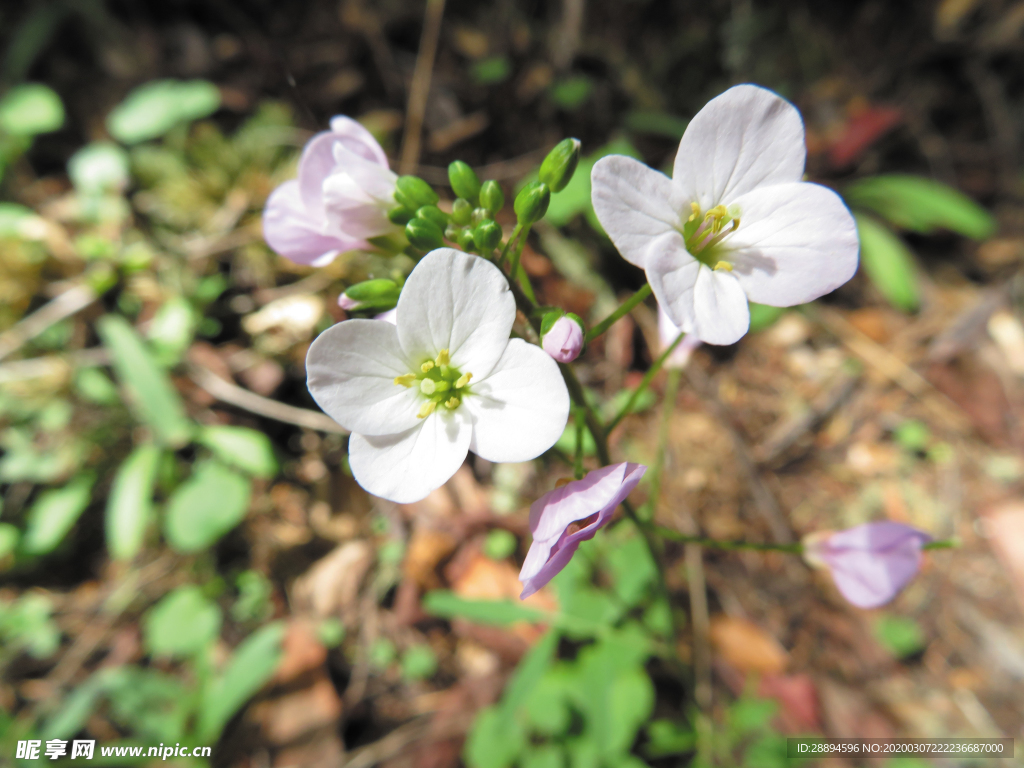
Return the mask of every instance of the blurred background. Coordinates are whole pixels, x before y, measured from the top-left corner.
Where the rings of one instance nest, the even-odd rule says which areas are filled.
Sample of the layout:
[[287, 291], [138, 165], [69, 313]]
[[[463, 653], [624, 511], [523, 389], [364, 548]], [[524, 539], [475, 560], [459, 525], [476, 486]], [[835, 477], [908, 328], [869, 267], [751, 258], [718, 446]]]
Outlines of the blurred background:
[[[101, 757], [99, 746], [211, 745], [212, 759], [176, 759], [179, 765], [530, 768], [786, 765], [785, 736], [1021, 736], [1024, 668], [1024, 326], [1021, 321], [1024, 195], [1020, 163], [1024, 86], [1024, 3], [1014, 0], [796, 1], [566, 0], [559, 2], [172, 0], [29, 0], [0, 7], [0, 764], [37, 765], [14, 758], [18, 740], [97, 740], [95, 764], [152, 764], [153, 758]], [[345, 316], [335, 300], [346, 285], [412, 267], [357, 252], [315, 271], [281, 259], [263, 243], [259, 213], [270, 190], [294, 175], [298, 150], [336, 114], [352, 115], [372, 131], [401, 172], [418, 173], [448, 199], [446, 164], [462, 158], [513, 193], [557, 141], [571, 135], [584, 142], [579, 172], [532, 235], [522, 259], [543, 300], [596, 321], [644, 280], [601, 234], [589, 202], [589, 169], [600, 155], [624, 152], [667, 170], [689, 117], [736, 82], [763, 84], [795, 102], [807, 123], [808, 176], [840, 192], [859, 218], [862, 269], [850, 283], [815, 304], [786, 311], [755, 306], [753, 331], [735, 346], [698, 349], [666, 405], [664, 373], [612, 436], [615, 460], [664, 461], [661, 498], [635, 493], [662, 524], [715, 537], [774, 543], [883, 518], [909, 523], [963, 547], [928, 554], [921, 576], [891, 605], [869, 612], [846, 605], [826, 575], [787, 555], [665, 549], [671, 606], [660, 600], [655, 569], [629, 525], [614, 526], [587, 544], [552, 586], [520, 605], [518, 571], [529, 542], [527, 505], [570, 471], [574, 432], [537, 463], [496, 466], [474, 458], [426, 501], [400, 506], [366, 496], [346, 470], [346, 434], [318, 410], [305, 389], [304, 352], [317, 333]], [[653, 302], [618, 322], [578, 363], [590, 397], [609, 414], [620, 408], [659, 350]]]

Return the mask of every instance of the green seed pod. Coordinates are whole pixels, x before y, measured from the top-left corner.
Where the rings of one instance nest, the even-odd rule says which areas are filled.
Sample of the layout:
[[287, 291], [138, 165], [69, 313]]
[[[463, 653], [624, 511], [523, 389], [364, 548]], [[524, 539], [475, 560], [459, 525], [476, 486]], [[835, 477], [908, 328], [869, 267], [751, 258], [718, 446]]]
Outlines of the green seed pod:
[[487, 180], [480, 188], [480, 206], [495, 214], [502, 209], [505, 202], [504, 195], [498, 183], [492, 180]]
[[425, 181], [417, 177], [408, 175], [399, 177], [396, 183], [396, 189], [395, 196], [398, 201], [407, 207], [414, 210], [425, 205], [435, 205], [439, 200], [438, 196]]
[[427, 251], [443, 247], [443, 237], [442, 230], [430, 220], [416, 217], [410, 220], [406, 225], [405, 232], [410, 243], [417, 248]]
[[454, 222], [461, 226], [467, 225], [471, 222], [473, 209], [473, 205], [466, 199], [460, 197], [455, 200], [453, 204], [451, 217]]
[[387, 215], [389, 220], [396, 225], [404, 225], [414, 216], [414, 212], [405, 207], [400, 205], [390, 210]]
[[462, 161], [456, 160], [448, 166], [448, 175], [451, 188], [459, 198], [463, 198], [472, 203], [476, 202], [481, 189], [481, 183], [477, 175], [469, 165]]
[[496, 222], [492, 220], [486, 220], [477, 225], [473, 232], [473, 240], [478, 249], [485, 254], [492, 250], [500, 244], [503, 234], [501, 226]]
[[579, 159], [581, 142], [573, 138], [567, 138], [554, 147], [541, 164], [539, 175], [539, 180], [549, 185], [552, 192], [559, 192], [569, 183], [576, 169]]
[[466, 228], [459, 233], [457, 241], [460, 249], [466, 252], [472, 252], [475, 248], [475, 244], [473, 236], [473, 230]]
[[348, 287], [345, 291], [345, 295], [357, 302], [361, 303], [380, 300], [397, 300], [400, 292], [399, 285], [392, 280], [384, 278], [367, 280]]
[[417, 218], [425, 219], [430, 221], [437, 225], [439, 229], [444, 230], [447, 226], [449, 218], [447, 214], [440, 210], [437, 206], [431, 205], [419, 207], [416, 213]]
[[514, 202], [514, 208], [518, 223], [523, 226], [530, 225], [543, 218], [550, 202], [550, 187], [544, 182], [535, 181], [524, 186], [517, 196]]

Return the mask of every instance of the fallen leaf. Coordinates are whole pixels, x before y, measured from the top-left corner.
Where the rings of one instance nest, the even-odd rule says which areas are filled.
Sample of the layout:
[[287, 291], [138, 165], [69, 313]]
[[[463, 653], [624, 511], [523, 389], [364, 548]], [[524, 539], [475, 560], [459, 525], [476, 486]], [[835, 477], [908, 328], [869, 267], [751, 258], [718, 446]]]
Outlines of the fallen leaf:
[[336, 617], [340, 613], [354, 606], [362, 580], [373, 561], [374, 555], [372, 547], [364, 540], [355, 540], [341, 545], [316, 563], [295, 582], [294, 593], [297, 604], [304, 607], [320, 618]]
[[723, 615], [712, 617], [710, 624], [710, 637], [715, 650], [732, 666], [743, 672], [774, 673], [781, 673], [788, 664], [789, 656], [776, 639], [755, 624], [747, 620]]
[[288, 684], [303, 674], [320, 667], [326, 662], [327, 650], [317, 637], [315, 628], [311, 622], [300, 619], [293, 619], [288, 625], [282, 644], [283, 655], [273, 681], [278, 684]]
[[263, 734], [269, 743], [278, 746], [288, 744], [315, 730], [336, 723], [342, 714], [342, 704], [333, 685], [325, 674], [310, 687], [260, 704], [254, 710], [254, 716], [260, 722]]

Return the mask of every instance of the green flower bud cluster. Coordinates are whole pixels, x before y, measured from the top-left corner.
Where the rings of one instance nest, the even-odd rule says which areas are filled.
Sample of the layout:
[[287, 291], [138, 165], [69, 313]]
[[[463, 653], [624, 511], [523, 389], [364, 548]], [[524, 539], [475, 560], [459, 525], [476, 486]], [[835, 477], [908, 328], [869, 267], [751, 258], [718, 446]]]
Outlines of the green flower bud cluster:
[[477, 175], [469, 165], [461, 161], [455, 161], [450, 164], [448, 171], [450, 185], [457, 196], [443, 235], [450, 241], [456, 243], [461, 250], [488, 255], [501, 243], [503, 236], [502, 228], [494, 219], [495, 214], [504, 206], [504, 196], [499, 185], [492, 180], [481, 183]]
[[574, 174], [579, 161], [581, 143], [577, 139], [567, 138], [554, 147], [543, 160], [538, 175], [538, 179], [525, 185], [518, 194], [514, 202], [514, 208], [519, 226], [527, 227], [537, 222], [546, 214], [550, 201], [551, 194], [562, 191], [568, 184]]

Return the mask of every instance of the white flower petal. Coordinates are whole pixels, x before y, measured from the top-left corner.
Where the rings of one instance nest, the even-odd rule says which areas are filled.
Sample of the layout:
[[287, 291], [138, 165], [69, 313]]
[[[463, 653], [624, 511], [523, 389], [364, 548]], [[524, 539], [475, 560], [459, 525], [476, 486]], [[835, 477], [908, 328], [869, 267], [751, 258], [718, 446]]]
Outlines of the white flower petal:
[[409, 503], [421, 500], [452, 477], [466, 458], [472, 433], [469, 415], [461, 408], [453, 412], [442, 409], [423, 419], [420, 424], [400, 434], [374, 437], [352, 433], [349, 442], [349, 462], [355, 479], [362, 487], [373, 495], [399, 503]]
[[601, 158], [594, 166], [591, 173], [592, 197], [595, 212], [601, 224], [623, 257], [631, 263], [645, 269], [650, 238], [674, 231], [682, 226], [685, 217], [680, 218], [683, 211], [690, 215], [688, 200], [668, 177], [629, 157], [617, 155]]
[[465, 373], [472, 373], [476, 382], [489, 374], [504, 352], [515, 317], [515, 302], [504, 276], [493, 264], [481, 258], [449, 248], [441, 248], [428, 253], [413, 270], [403, 288], [397, 306], [398, 335], [406, 355], [418, 363], [435, 356], [443, 349], [449, 350], [452, 365]]
[[740, 211], [741, 223], [737, 231], [724, 242], [731, 252], [728, 258], [734, 265], [734, 273], [750, 300], [774, 306], [792, 306], [810, 301], [830, 292], [849, 280], [857, 270], [859, 247], [855, 221], [840, 197], [832, 190], [816, 184], [799, 182], [754, 190], [737, 199], [734, 204]]
[[298, 263], [315, 264], [322, 260], [331, 260], [338, 252], [366, 246], [363, 241], [352, 238], [345, 239], [324, 234], [322, 223], [306, 209], [301, 198], [298, 181], [293, 180], [284, 183], [275, 189], [268, 199], [263, 215], [263, 230], [266, 241], [274, 251]]
[[692, 333], [694, 328], [693, 290], [701, 264], [686, 251], [681, 235], [675, 231], [661, 236], [650, 243], [646, 275], [659, 304], [677, 327], [688, 333]]
[[308, 390], [323, 410], [345, 428], [366, 435], [387, 435], [405, 431], [420, 422], [416, 417], [421, 401], [418, 390], [395, 384], [394, 378], [415, 370], [402, 351], [395, 326], [385, 321], [354, 319], [338, 323], [321, 333], [310, 346], [306, 360]]
[[800, 115], [793, 105], [767, 89], [751, 85], [737, 85], [710, 101], [690, 122], [680, 142], [673, 170], [673, 180], [683, 191], [685, 199], [698, 202], [704, 211], [720, 203], [730, 205], [734, 198], [760, 186], [799, 181], [802, 176], [806, 155], [803, 124]]
[[497, 462], [520, 462], [535, 458], [553, 445], [564, 431], [569, 411], [569, 396], [557, 364], [540, 348], [519, 339], [511, 339], [499, 361], [487, 377], [471, 383], [471, 394], [464, 399], [462, 408], [468, 409], [473, 418], [473, 438], [469, 449], [486, 460]]
[[724, 270], [714, 270], [702, 264], [693, 290], [695, 319], [694, 326], [694, 334], [702, 341], [709, 344], [724, 345], [735, 343], [746, 333], [749, 327], [749, 310], [747, 298], [736, 277]]

